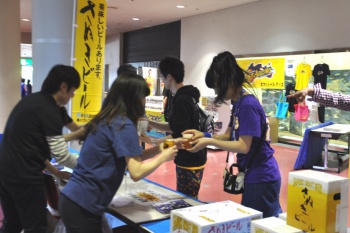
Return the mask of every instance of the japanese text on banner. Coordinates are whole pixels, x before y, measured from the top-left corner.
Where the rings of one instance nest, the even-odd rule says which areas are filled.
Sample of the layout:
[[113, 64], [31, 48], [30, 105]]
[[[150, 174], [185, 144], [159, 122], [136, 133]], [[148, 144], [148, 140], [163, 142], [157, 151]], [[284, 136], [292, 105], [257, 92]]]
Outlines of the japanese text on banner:
[[285, 64], [284, 66], [285, 58], [268, 58], [264, 59], [241, 59], [237, 60], [238, 65], [251, 75], [247, 76], [248, 82], [253, 84], [253, 87], [265, 89], [285, 89], [284, 80], [284, 74]]
[[79, 124], [84, 124], [88, 122], [100, 111], [102, 99], [102, 91], [104, 68], [104, 58], [106, 26], [107, 16], [106, 18], [107, 5], [106, 0], [78, 0], [76, 10], [76, 23], [74, 55], [75, 60], [74, 65], [81, 77], [81, 85], [75, 92], [72, 105], [72, 118]]

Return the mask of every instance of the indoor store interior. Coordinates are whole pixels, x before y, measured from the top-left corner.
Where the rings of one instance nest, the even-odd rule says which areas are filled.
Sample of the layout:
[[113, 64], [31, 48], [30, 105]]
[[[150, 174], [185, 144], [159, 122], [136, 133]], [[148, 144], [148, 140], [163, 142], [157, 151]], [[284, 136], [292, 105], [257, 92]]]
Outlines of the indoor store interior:
[[[163, 57], [170, 56], [180, 59], [185, 65], [185, 84], [197, 87], [201, 95], [199, 106], [213, 117], [215, 122], [214, 134], [224, 134], [229, 124], [232, 108], [231, 101], [219, 104], [213, 104], [216, 94], [212, 88], [208, 88], [204, 80], [214, 56], [223, 51], [228, 51], [234, 54], [240, 67], [253, 76], [246, 76], [250, 84], [245, 89], [259, 100], [269, 121], [269, 137], [281, 175], [280, 203], [283, 213], [290, 211], [288, 191], [291, 187], [289, 178], [291, 173], [311, 170], [337, 178], [350, 178], [349, 157], [350, 112], [318, 104], [308, 97], [303, 104], [287, 96], [307, 87], [311, 88], [319, 82], [325, 90], [350, 96], [350, 33], [348, 29], [350, 0], [299, 0], [291, 1], [269, 0], [219, 0], [214, 4], [211, 0], [179, 1], [185, 9], [179, 9], [175, 3], [161, 3], [155, 0], [141, 2], [134, 0], [78, 0], [74, 1], [38, 0], [12, 0], [0, 4], [0, 19], [8, 23], [0, 25], [1, 34], [0, 71], [0, 101], [3, 109], [0, 113], [0, 137], [4, 132], [6, 123], [13, 108], [21, 99], [19, 88], [20, 78], [33, 85], [33, 93], [39, 91], [49, 68], [56, 64], [67, 64], [75, 67], [83, 78], [85, 74], [76, 54], [91, 55], [97, 82], [84, 83], [65, 107], [74, 121], [81, 125], [87, 122], [99, 112], [112, 84], [117, 78], [117, 68], [124, 64], [132, 65], [150, 86], [150, 95], [146, 99], [146, 116], [149, 120], [164, 122], [164, 84], [158, 66]], [[223, 191], [223, 178], [227, 151], [208, 146], [207, 160], [197, 201], [176, 191], [176, 166], [173, 161], [165, 162], [141, 181], [170, 195], [176, 195], [194, 205], [208, 204], [225, 201], [241, 203], [242, 194], [234, 195]], [[154, 213], [155, 209], [144, 205], [126, 206], [120, 211], [111, 204], [104, 215], [113, 233], [128, 233], [149, 232], [162, 233], [171, 232], [171, 216]], [[341, 191], [347, 194], [340, 197], [338, 205], [328, 207], [326, 212], [337, 217], [336, 227], [343, 233], [350, 232], [350, 206], [343, 202], [350, 203], [348, 180]], [[77, 11], [77, 4], [99, 5], [99, 13], [101, 28], [90, 29], [87, 25], [91, 17], [79, 26], [78, 18], [88, 11]], [[49, 232], [53, 232], [61, 219], [48, 211]], [[78, 155], [84, 142], [76, 140], [67, 144], [72, 154]], [[308, 112], [305, 120], [299, 120], [295, 110], [304, 104]], [[151, 129], [147, 134], [154, 138], [164, 137], [167, 132]], [[126, 174], [118, 192], [131, 192], [129, 185]], [[87, 42], [93, 35], [101, 40], [92, 46], [90, 51], [86, 53]], [[92, 104], [84, 110], [80, 107], [85, 94]], [[64, 187], [60, 181], [53, 177], [55, 192]], [[280, 104], [287, 104], [283, 114], [277, 113]], [[3, 224], [4, 215], [0, 207], [0, 229]], [[231, 154], [229, 163], [236, 162], [236, 156]], [[145, 148], [151, 148], [151, 144], [139, 143]], [[304, 229], [297, 232], [313, 232]], [[347, 210], [341, 213], [341, 206]], [[70, 132], [64, 128], [63, 133]], [[47, 11], [53, 16], [48, 17]]]

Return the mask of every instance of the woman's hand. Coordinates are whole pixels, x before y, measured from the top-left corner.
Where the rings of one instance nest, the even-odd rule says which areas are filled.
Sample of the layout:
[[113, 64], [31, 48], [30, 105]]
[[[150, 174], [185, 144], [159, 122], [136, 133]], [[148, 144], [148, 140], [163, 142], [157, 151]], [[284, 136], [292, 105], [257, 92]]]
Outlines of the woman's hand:
[[140, 137], [139, 138], [140, 140], [148, 144], [152, 145], [153, 143], [153, 141], [151, 137], [150, 137], [145, 133], [141, 133]]
[[183, 143], [187, 141], [187, 139], [181, 138], [176, 138], [175, 140], [174, 138], [175, 147], [176, 145], [177, 149], [184, 149], [183, 144]]
[[212, 139], [210, 138], [200, 138], [191, 142], [190, 143], [192, 144], [192, 148], [191, 149], [187, 149], [187, 151], [194, 153], [197, 152], [202, 149], [208, 146], [208, 144], [209, 146]]
[[187, 130], [181, 133], [184, 134], [192, 134], [193, 136], [193, 140], [200, 139], [198, 138], [202, 138], [204, 137], [204, 133], [198, 130], [192, 129], [188, 129], [190, 130]]
[[[174, 140], [174, 145], [175, 145], [177, 149], [184, 149], [183, 144], [185, 141], [186, 143], [186, 139], [181, 138], [172, 139]], [[159, 150], [162, 152], [167, 149], [164, 149], [164, 142], [163, 142], [159, 144]]]
[[178, 150], [176, 146], [174, 146], [167, 148], [162, 151], [160, 156], [164, 159], [164, 163], [166, 161], [169, 161], [174, 160], [174, 159], [177, 154]]

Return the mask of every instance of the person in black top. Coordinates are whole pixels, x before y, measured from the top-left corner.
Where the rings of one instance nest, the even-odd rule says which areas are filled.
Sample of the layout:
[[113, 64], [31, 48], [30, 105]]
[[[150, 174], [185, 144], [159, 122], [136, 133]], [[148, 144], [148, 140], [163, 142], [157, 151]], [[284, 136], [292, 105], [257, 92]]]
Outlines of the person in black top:
[[28, 78], [26, 86], [26, 96], [27, 96], [32, 93], [32, 84], [31, 86], [30, 81]]
[[[115, 78], [118, 78], [121, 74], [126, 73], [130, 73], [137, 74], [137, 69], [133, 66], [129, 64], [123, 64], [119, 66], [117, 70], [117, 77]], [[107, 93], [106, 91], [105, 96], [102, 103], [102, 107], [103, 107], [105, 103], [105, 99], [107, 98], [108, 92]]]
[[[172, 112], [169, 116], [169, 122], [161, 122], [149, 121], [149, 125], [162, 131], [171, 132], [171, 134], [165, 137], [157, 139], [152, 139], [145, 135], [141, 135], [141, 140], [150, 144], [157, 145], [161, 143], [166, 139], [177, 138], [181, 138], [184, 130], [193, 128], [198, 129], [199, 125], [199, 115], [198, 111], [195, 107], [195, 102], [198, 103], [200, 95], [199, 89], [191, 85], [183, 85], [184, 75], [184, 64], [179, 59], [172, 57], [166, 57], [160, 61], [158, 69], [159, 68], [164, 85], [168, 89], [174, 94], [172, 102]], [[181, 192], [191, 197], [198, 198], [198, 195], [206, 161], [207, 161], [207, 150], [205, 148], [195, 153], [192, 153], [185, 150], [180, 150], [174, 161], [176, 165], [177, 185], [177, 191]]]
[[21, 78], [21, 98], [24, 98], [26, 95], [26, 88], [25, 79]]
[[166, 122], [169, 122], [170, 115], [172, 114], [172, 106], [173, 96], [172, 92], [168, 89], [164, 88], [163, 92], [164, 100], [163, 99], [164, 103], [163, 105], [164, 113], [163, 111], [164, 117]]
[[124, 73], [132, 73], [137, 74], [137, 69], [133, 66], [129, 64], [122, 64], [122, 66], [121, 64], [117, 70], [117, 76], [119, 76]]
[[82, 139], [85, 133], [84, 125], [79, 125], [75, 122], [73, 120], [69, 115], [65, 107], [63, 106], [60, 107], [60, 111], [63, 121], [64, 127], [65, 127], [70, 130], [70, 133], [62, 135], [64, 136], [65, 141], [80, 140]]
[[72, 66], [57, 65], [52, 68], [42, 84], [41, 91], [30, 95], [20, 101], [13, 109], [7, 121], [5, 129], [0, 146], [0, 196], [1, 204], [4, 214], [3, 225], [0, 232], [21, 232], [22, 228], [27, 233], [42, 233], [46, 232], [47, 225], [46, 208], [46, 198], [43, 171], [52, 154], [58, 163], [70, 168], [74, 168], [77, 163], [77, 158], [68, 151], [67, 145], [62, 134], [62, 130], [65, 123], [60, 111], [60, 107], [67, 104], [80, 84], [80, 77], [78, 72]]

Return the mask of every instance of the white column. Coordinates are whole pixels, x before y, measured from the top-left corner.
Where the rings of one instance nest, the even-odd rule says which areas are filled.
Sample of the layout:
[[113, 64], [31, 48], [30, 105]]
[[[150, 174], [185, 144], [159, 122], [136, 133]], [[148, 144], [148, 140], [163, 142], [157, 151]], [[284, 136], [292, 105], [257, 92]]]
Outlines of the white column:
[[0, 115], [0, 134], [2, 134], [9, 115], [14, 106], [20, 99], [21, 68], [20, 65], [20, 0], [1, 0], [0, 7], [0, 78], [0, 104], [1, 108]]
[[32, 54], [33, 62], [33, 92], [40, 91], [41, 86], [49, 71], [54, 65], [58, 64], [71, 65], [72, 38], [73, 16], [75, 1], [73, 0], [32, 0], [32, 34], [33, 56]]

